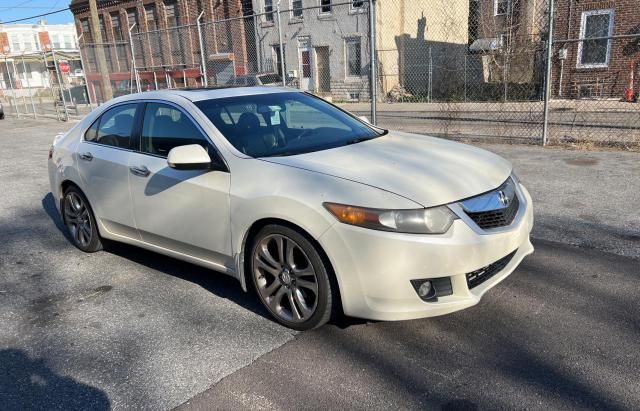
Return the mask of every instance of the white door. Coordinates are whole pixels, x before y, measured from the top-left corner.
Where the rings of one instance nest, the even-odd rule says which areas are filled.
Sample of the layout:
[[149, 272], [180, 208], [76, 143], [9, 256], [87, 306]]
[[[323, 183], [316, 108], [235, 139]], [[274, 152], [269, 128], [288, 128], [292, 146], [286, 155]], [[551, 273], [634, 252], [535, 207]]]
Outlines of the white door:
[[312, 81], [313, 73], [313, 50], [311, 46], [311, 42], [309, 37], [300, 37], [298, 40], [298, 53], [299, 69], [300, 89], [307, 91], [313, 91], [313, 79]]
[[212, 156], [217, 155], [213, 146], [192, 119], [177, 107], [162, 103], [147, 103], [144, 112], [140, 152], [132, 153], [129, 161], [130, 173], [130, 187], [136, 224], [143, 241], [193, 257], [215, 263], [222, 267], [233, 268], [230, 232], [229, 196], [230, 176], [228, 172], [205, 170], [177, 170], [169, 167], [166, 158], [169, 151], [178, 145], [201, 144]]
[[87, 131], [77, 150], [77, 163], [80, 176], [83, 181], [84, 191], [95, 214], [105, 228], [111, 233], [132, 238], [138, 238], [133, 216], [130, 193], [128, 188], [129, 172], [128, 166], [132, 137], [138, 103], [118, 105], [106, 111]]

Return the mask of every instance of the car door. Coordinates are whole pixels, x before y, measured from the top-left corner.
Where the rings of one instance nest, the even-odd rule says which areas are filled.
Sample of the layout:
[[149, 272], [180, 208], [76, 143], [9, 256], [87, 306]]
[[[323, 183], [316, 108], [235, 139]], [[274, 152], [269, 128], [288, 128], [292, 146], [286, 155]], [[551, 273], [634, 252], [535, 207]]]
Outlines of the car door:
[[129, 157], [130, 186], [136, 223], [142, 240], [154, 245], [201, 259], [229, 268], [234, 268], [231, 249], [229, 197], [230, 175], [227, 171], [198, 170], [177, 170], [169, 167], [166, 158], [171, 148], [182, 145], [201, 144], [211, 156], [221, 162], [218, 152], [195, 121], [179, 107], [166, 103], [147, 102], [144, 110], [140, 140], [140, 150]]
[[83, 185], [83, 189], [96, 216], [107, 230], [111, 233], [132, 238], [138, 238], [138, 233], [134, 221], [131, 199], [128, 187], [129, 181], [129, 157], [131, 153], [131, 143], [138, 113], [138, 103], [128, 103], [115, 106], [105, 111], [87, 130], [76, 151], [76, 162]]

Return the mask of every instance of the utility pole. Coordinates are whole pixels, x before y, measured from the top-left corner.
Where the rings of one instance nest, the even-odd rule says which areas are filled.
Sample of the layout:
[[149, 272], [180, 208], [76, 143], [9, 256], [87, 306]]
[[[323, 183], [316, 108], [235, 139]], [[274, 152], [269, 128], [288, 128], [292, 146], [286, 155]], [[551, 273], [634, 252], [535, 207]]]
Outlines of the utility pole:
[[104, 40], [101, 35], [99, 18], [97, 8], [97, 0], [89, 0], [92, 36], [96, 46], [96, 53], [98, 70], [100, 73], [103, 86], [105, 101], [113, 98], [113, 94], [103, 46], [104, 44]]

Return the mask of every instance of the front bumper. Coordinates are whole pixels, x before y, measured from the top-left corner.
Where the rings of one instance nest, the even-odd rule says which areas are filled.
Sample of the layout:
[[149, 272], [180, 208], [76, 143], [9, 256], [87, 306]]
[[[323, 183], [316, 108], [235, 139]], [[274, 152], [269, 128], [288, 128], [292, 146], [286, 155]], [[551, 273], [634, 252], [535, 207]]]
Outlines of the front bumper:
[[[533, 225], [533, 209], [530, 195], [521, 184], [518, 191], [522, 204], [518, 216], [510, 226], [496, 231], [484, 232], [473, 226], [465, 218], [456, 220], [449, 231], [442, 235], [417, 235], [383, 232], [337, 223], [318, 239], [333, 265], [339, 284], [344, 312], [351, 316], [376, 320], [403, 320], [442, 315], [463, 309], [477, 304], [484, 293], [508, 276], [533, 249], [529, 236]], [[437, 302], [424, 302], [417, 294], [409, 280], [441, 277], [450, 277], [453, 290], [453, 295], [439, 297]], [[506, 266], [486, 281], [471, 289], [467, 285], [466, 274], [491, 264], [515, 251], [514, 255]]]

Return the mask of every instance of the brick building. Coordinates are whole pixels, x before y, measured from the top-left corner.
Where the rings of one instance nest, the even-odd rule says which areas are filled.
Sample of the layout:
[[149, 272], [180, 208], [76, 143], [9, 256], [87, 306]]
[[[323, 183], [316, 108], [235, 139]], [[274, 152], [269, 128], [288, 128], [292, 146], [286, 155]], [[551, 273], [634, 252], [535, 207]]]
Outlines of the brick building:
[[541, 60], [543, 48], [543, 38], [547, 31], [546, 5], [545, 1], [527, 0], [469, 0], [469, 35], [470, 51], [482, 55], [482, 64], [484, 81], [490, 83], [501, 83], [505, 81], [512, 83], [539, 83], [541, 79]]
[[552, 87], [552, 93], [554, 98], [601, 98], [622, 99], [630, 85], [631, 72], [635, 74], [633, 91], [638, 92], [640, 74], [638, 70], [640, 59], [640, 37], [610, 38], [607, 37], [640, 33], [640, 4], [637, 0], [567, 0], [558, 2], [555, 15], [554, 38], [558, 40], [568, 40], [596, 38], [588, 41], [572, 41], [556, 43], [554, 49]]
[[97, 57], [98, 47], [104, 51], [114, 96], [128, 93], [132, 88], [132, 63], [135, 56], [135, 68], [143, 90], [179, 87], [197, 87], [203, 84], [202, 60], [196, 19], [203, 12], [202, 24], [205, 71], [210, 85], [224, 83], [233, 76], [245, 74], [250, 68], [248, 52], [255, 37], [247, 37], [246, 32], [251, 29], [242, 17], [251, 13], [250, 1], [234, 0], [158, 0], [98, 1], [98, 9], [102, 44], [97, 44], [92, 35], [90, 13], [88, 0], [73, 0], [70, 5], [78, 32], [83, 34], [80, 40], [90, 92], [100, 101], [103, 92]]

